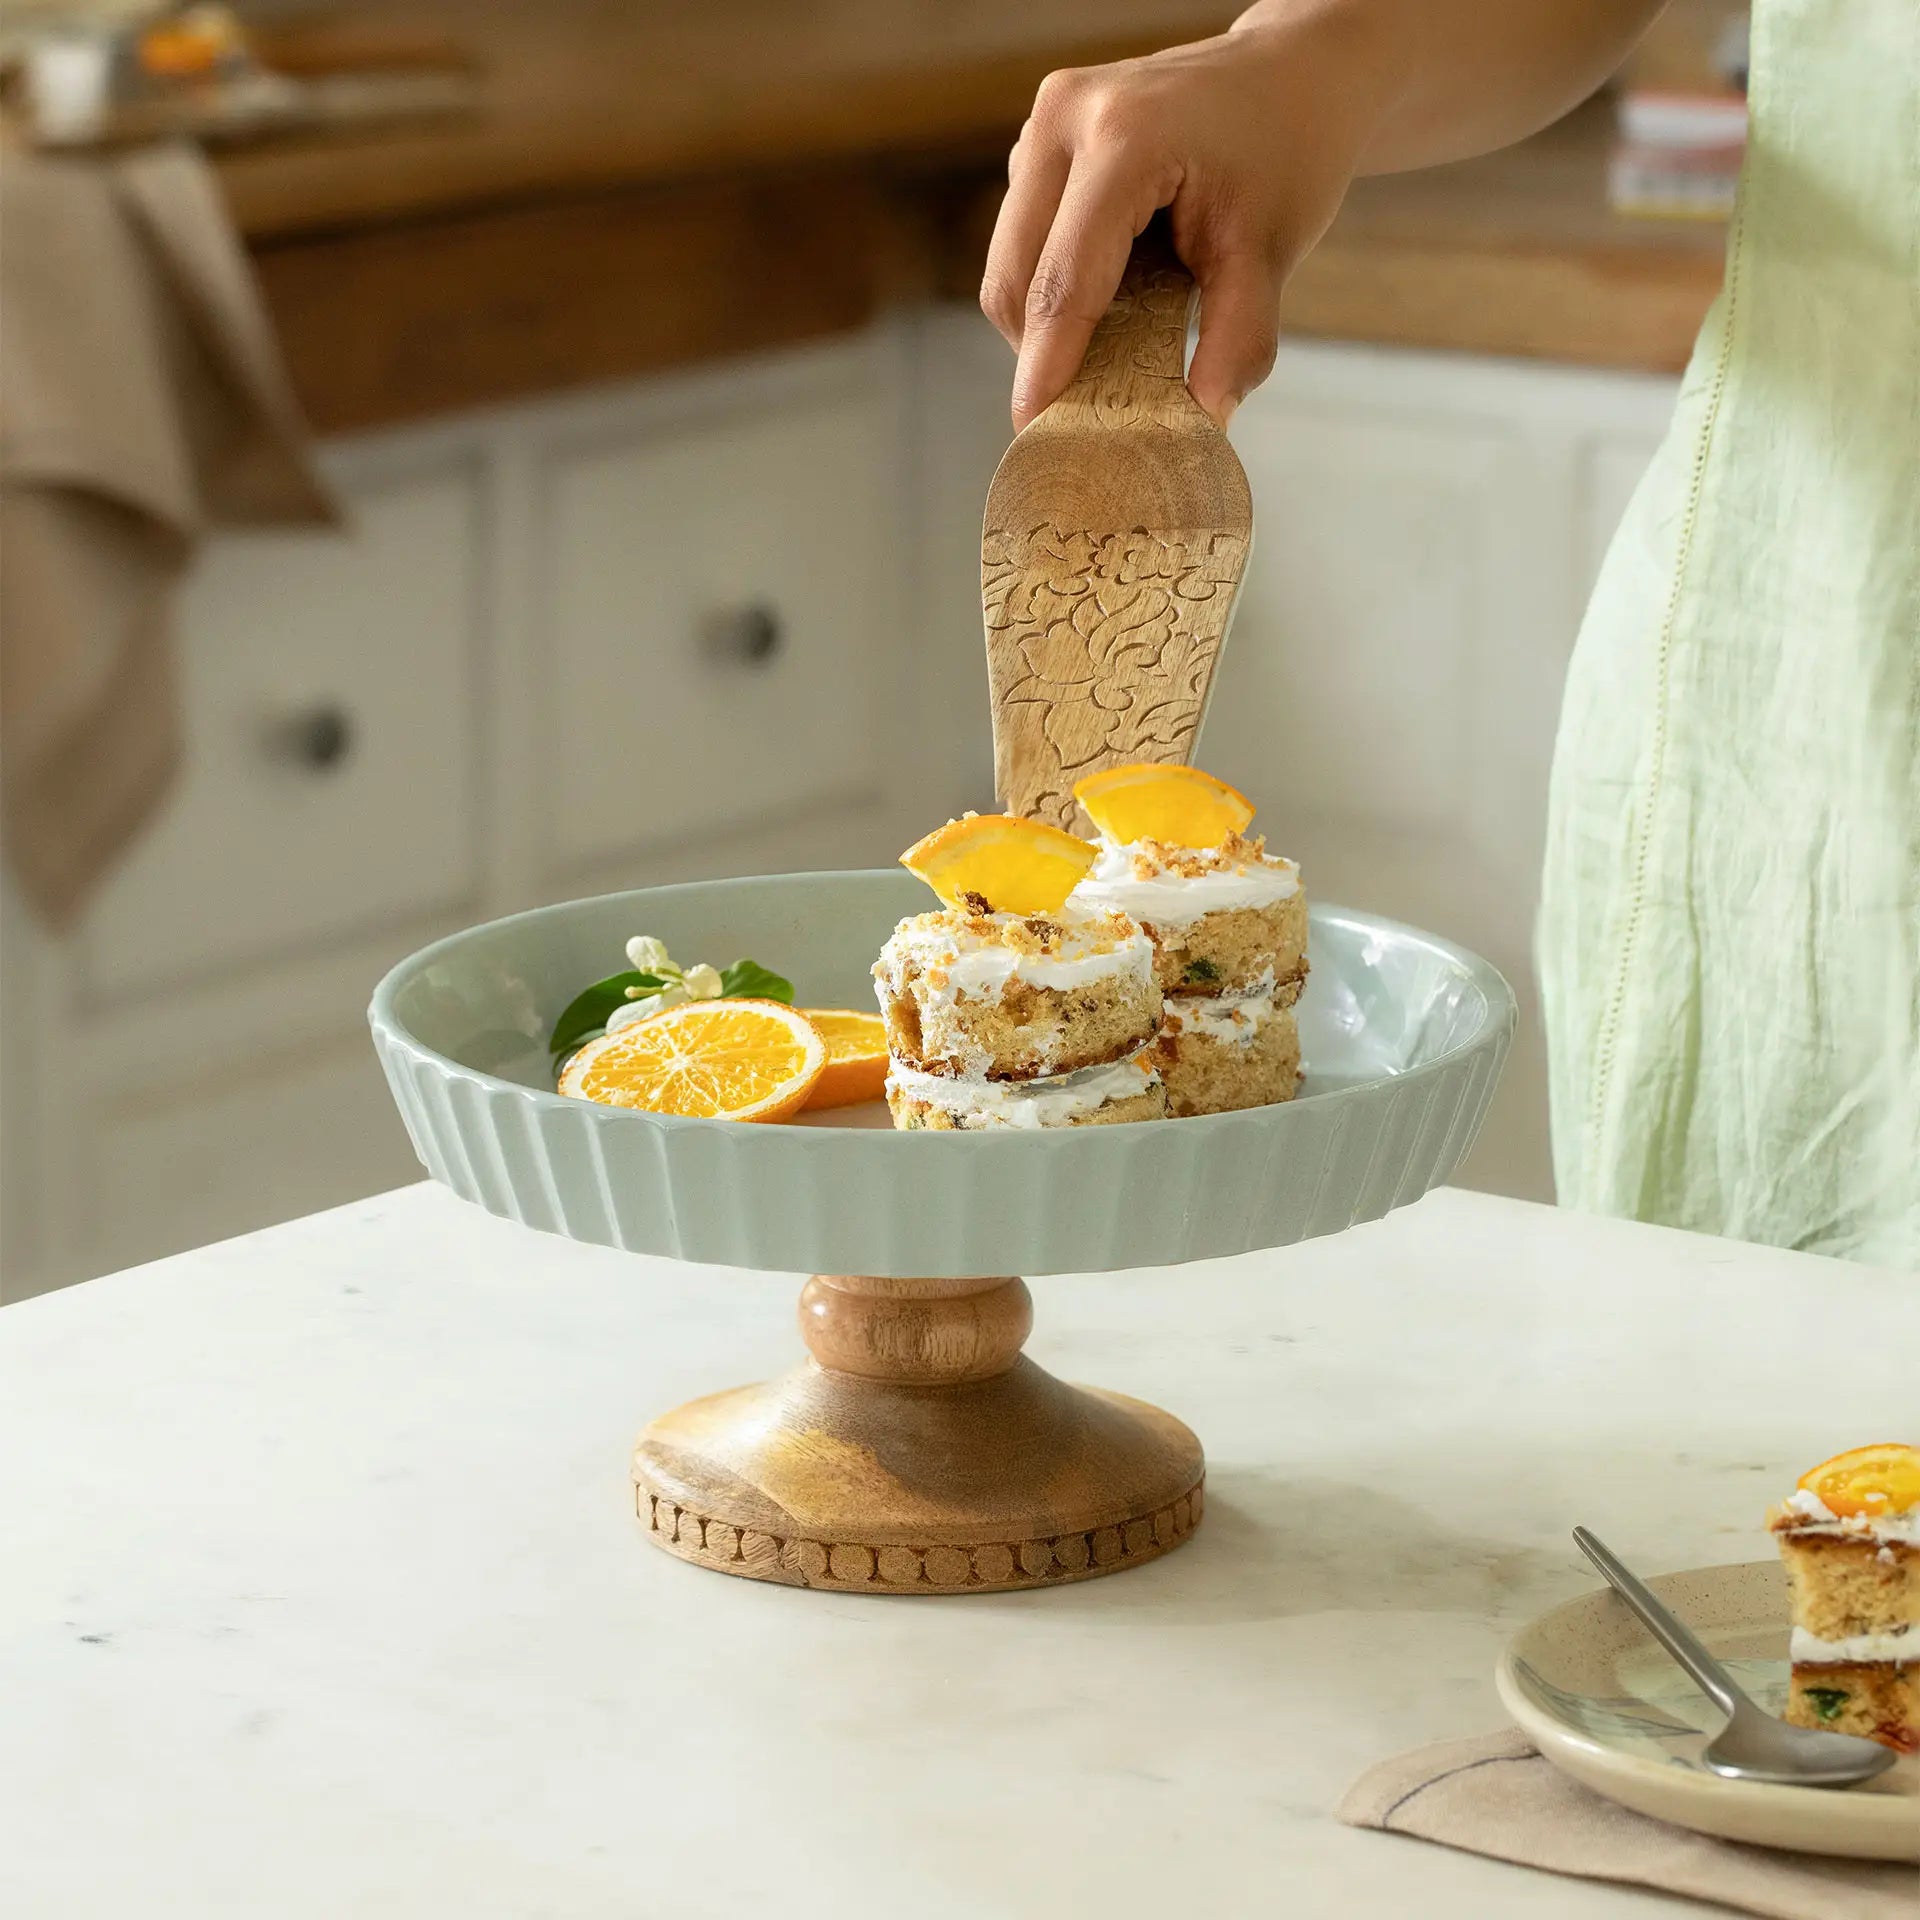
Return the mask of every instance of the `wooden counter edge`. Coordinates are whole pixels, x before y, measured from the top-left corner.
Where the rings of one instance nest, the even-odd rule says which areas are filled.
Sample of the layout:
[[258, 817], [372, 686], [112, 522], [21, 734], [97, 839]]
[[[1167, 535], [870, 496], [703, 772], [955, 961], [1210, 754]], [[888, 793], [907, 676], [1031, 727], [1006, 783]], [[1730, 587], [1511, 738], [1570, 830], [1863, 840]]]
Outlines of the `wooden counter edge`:
[[[858, 330], [893, 302], [928, 297], [970, 300], [977, 260], [951, 244], [950, 193], [936, 179], [905, 187], [858, 166], [604, 193], [313, 237], [254, 249], [260, 284], [309, 419], [320, 434], [360, 431], [604, 381], [625, 379]], [[1364, 235], [1345, 240], [1336, 228], [1291, 282], [1282, 313], [1284, 334], [1670, 374], [1680, 371], [1719, 282], [1711, 257], [1589, 247], [1424, 245]]]

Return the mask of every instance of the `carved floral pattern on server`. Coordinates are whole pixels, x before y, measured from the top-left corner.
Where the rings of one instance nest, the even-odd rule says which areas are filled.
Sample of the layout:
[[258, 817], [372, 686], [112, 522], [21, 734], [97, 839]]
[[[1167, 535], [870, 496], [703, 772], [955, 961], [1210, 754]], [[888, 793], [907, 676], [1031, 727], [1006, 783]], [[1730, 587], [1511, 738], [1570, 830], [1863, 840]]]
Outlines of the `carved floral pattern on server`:
[[983, 593], [995, 711], [1008, 715], [1025, 708], [1020, 767], [1004, 754], [995, 779], [1007, 808], [1064, 827], [1075, 818], [1074, 781], [1093, 766], [1116, 760], [1181, 760], [1199, 724], [1245, 556], [1245, 543], [1233, 535], [1207, 534], [1193, 540], [1163, 538], [1142, 530], [1104, 536], [1040, 525], [1019, 533], [989, 529], [983, 541]]

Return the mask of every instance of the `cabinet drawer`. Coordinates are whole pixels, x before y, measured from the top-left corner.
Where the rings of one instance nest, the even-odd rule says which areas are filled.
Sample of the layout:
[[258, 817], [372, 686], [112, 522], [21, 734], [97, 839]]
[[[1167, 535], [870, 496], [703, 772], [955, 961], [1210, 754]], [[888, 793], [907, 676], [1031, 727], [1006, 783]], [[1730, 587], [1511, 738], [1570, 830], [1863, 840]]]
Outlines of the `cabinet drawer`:
[[475, 880], [474, 715], [479, 496], [475, 467], [465, 463], [346, 488], [352, 522], [344, 534], [278, 532], [221, 536], [210, 545], [183, 592], [175, 619], [187, 724], [184, 768], [164, 810], [106, 885], [80, 934], [80, 973], [88, 995], [103, 1000], [328, 939], [396, 915], [452, 904]]
[[543, 711], [544, 846], [562, 868], [607, 861], [645, 846], [742, 827], [870, 788], [880, 767], [879, 722], [898, 638], [885, 632], [892, 601], [884, 583], [899, 567], [887, 409], [853, 385], [824, 395], [553, 449], [543, 471], [551, 676]]
[[331, 1039], [293, 1045], [185, 1083], [98, 1093], [78, 1104], [74, 1137], [81, 1160], [69, 1185], [84, 1200], [70, 1229], [81, 1271], [95, 1273], [136, 1264], [337, 1204], [419, 1178], [421, 1173], [363, 1030], [348, 1029]]

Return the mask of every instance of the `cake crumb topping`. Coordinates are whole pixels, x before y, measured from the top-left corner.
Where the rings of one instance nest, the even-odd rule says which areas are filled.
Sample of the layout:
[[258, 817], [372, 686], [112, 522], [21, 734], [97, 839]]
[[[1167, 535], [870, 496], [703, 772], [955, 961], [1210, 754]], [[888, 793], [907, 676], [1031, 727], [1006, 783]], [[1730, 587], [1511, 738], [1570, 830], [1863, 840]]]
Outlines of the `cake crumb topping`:
[[1243, 870], [1249, 866], [1272, 864], [1266, 854], [1264, 835], [1232, 834], [1215, 848], [1189, 848], [1147, 839], [1129, 846], [1133, 878], [1143, 880], [1168, 875], [1191, 879], [1226, 870]]
[[998, 947], [1026, 958], [1096, 955], [1118, 951], [1141, 939], [1138, 927], [1125, 915], [1114, 911], [1099, 911], [1062, 918], [1039, 915], [1018, 917], [971, 906], [933, 911], [904, 920], [897, 931], [920, 943], [936, 942], [952, 954], [984, 946]]

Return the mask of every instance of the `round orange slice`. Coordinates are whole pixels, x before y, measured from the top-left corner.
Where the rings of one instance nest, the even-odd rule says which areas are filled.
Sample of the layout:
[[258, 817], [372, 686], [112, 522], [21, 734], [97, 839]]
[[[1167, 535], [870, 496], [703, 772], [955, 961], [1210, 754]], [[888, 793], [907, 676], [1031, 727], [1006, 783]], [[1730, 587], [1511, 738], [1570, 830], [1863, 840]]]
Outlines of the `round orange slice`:
[[781, 1121], [800, 1109], [827, 1066], [827, 1044], [803, 1013], [773, 1001], [742, 998], [698, 1001], [667, 1009], [588, 1042], [568, 1062], [558, 1082], [561, 1094], [662, 1114], [759, 1122]]
[[901, 864], [932, 887], [947, 906], [961, 910], [1002, 912], [1022, 916], [1057, 914], [1096, 857], [1094, 848], [1077, 837], [1037, 821], [1014, 816], [966, 814], [929, 834], [901, 856]]
[[1798, 1489], [1814, 1493], [1837, 1516], [1874, 1518], [1920, 1508], [1920, 1448], [1900, 1443], [1878, 1443], [1846, 1451], [1810, 1470], [1798, 1481]]
[[805, 1101], [806, 1110], [828, 1109], [883, 1098], [889, 1062], [885, 1025], [877, 1014], [845, 1009], [805, 1009], [804, 1016], [827, 1043], [827, 1065]]
[[1209, 774], [1186, 766], [1137, 763], [1100, 771], [1075, 783], [1074, 794], [1100, 834], [1122, 844], [1151, 839], [1167, 845], [1200, 849], [1217, 847], [1252, 823], [1256, 808], [1237, 791]]

